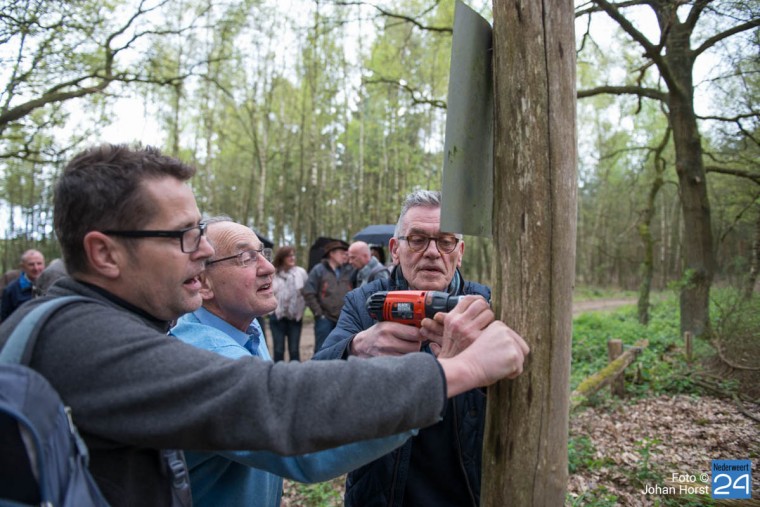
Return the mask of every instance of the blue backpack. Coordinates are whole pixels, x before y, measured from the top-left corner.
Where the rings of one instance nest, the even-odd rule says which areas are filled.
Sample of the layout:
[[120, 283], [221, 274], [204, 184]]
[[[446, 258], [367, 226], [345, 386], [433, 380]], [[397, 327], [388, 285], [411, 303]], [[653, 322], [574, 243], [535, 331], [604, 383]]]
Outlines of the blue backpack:
[[19, 322], [0, 353], [0, 507], [29, 505], [87, 507], [108, 505], [88, 469], [88, 450], [72, 421], [69, 408], [64, 405], [58, 394], [45, 378], [27, 366], [39, 332], [49, 317], [64, 305], [79, 301], [93, 301], [77, 295], [53, 299], [41, 304]]

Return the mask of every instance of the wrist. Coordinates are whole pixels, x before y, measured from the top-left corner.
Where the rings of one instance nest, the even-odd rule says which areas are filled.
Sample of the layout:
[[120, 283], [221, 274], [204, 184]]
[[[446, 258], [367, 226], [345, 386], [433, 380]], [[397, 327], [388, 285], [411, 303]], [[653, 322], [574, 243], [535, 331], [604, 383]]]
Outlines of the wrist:
[[475, 376], [465, 362], [460, 359], [454, 358], [438, 358], [445, 377], [447, 389], [447, 397], [451, 398], [457, 395], [472, 389], [476, 387], [480, 387]]

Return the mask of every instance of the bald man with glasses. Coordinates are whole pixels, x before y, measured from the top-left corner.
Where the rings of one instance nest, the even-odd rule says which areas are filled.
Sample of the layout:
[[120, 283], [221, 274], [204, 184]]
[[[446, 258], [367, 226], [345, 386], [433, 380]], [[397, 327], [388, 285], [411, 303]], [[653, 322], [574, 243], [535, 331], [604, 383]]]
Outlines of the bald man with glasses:
[[[251, 228], [235, 223], [225, 216], [208, 220], [207, 236], [215, 250], [215, 256], [206, 262], [207, 270], [200, 276], [203, 307], [181, 317], [170, 333], [188, 344], [234, 359], [253, 356], [272, 363], [257, 317], [274, 311], [278, 304], [272, 288], [275, 267], [271, 264], [272, 250], [263, 246]], [[190, 451], [186, 453], [193, 496], [193, 504], [197, 507], [278, 507], [281, 502], [284, 477], [301, 482], [322, 482], [346, 473], [383, 455], [402, 444], [413, 432], [351, 444], [310, 454], [285, 457], [267, 452], [206, 452]]]
[[[313, 359], [365, 358], [384, 355], [399, 356], [422, 351], [434, 355], [439, 354], [443, 315], [439, 313], [435, 320], [426, 318], [420, 328], [389, 321], [377, 322], [370, 317], [366, 307], [367, 298], [376, 291], [410, 290], [443, 291], [455, 296], [466, 296], [457, 307], [466, 316], [458, 333], [475, 336], [479, 331], [496, 322], [489, 306], [491, 289], [478, 283], [464, 280], [459, 271], [465, 247], [461, 235], [440, 230], [440, 192], [421, 190], [408, 195], [403, 205], [393, 238], [388, 242], [395, 266], [388, 280], [378, 280], [358, 288], [348, 294], [336, 327]], [[426, 505], [441, 507], [479, 506], [480, 497], [481, 462], [486, 402], [485, 391], [475, 388], [449, 400], [444, 420], [422, 430], [398, 449], [350, 473], [346, 479], [345, 507], [408, 507]], [[520, 355], [520, 363], [529, 349], [520, 336], [510, 331]], [[521, 368], [508, 377], [513, 378], [522, 372]]]

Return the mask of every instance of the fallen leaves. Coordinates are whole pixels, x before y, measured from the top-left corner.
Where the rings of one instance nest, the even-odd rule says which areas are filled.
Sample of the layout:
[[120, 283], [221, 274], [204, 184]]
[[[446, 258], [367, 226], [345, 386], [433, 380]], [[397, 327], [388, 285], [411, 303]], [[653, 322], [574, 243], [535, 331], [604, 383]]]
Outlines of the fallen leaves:
[[[630, 404], [592, 408], [573, 415], [570, 422], [570, 438], [588, 437], [593, 447], [593, 458], [579, 464], [575, 473], [570, 476], [568, 488], [571, 499], [579, 499], [579, 505], [587, 505], [582, 499], [602, 487], [610, 498], [616, 497], [617, 505], [638, 506], [661, 505], [662, 495], [644, 493], [646, 486], [665, 488], [672, 486], [674, 475], [696, 477], [709, 472], [712, 459], [753, 459], [753, 492], [759, 495], [758, 472], [760, 449], [760, 425], [739, 413], [732, 402], [710, 397], [662, 396], [642, 399]], [[760, 417], [760, 404], [744, 404], [750, 413]]]

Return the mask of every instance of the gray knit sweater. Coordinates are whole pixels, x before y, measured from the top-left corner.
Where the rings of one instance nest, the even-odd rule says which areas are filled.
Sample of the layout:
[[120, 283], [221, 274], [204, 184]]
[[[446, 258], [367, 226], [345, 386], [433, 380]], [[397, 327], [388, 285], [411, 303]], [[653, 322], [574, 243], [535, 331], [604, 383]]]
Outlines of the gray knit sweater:
[[[169, 479], [162, 473], [159, 448], [193, 449], [262, 449], [284, 454], [305, 453], [361, 439], [383, 436], [438, 422], [445, 407], [445, 382], [439, 365], [429, 354], [419, 353], [396, 358], [354, 359], [347, 361], [311, 361], [303, 363], [265, 363], [253, 357], [234, 360], [188, 345], [165, 334], [168, 325], [72, 279], [63, 279], [50, 290], [48, 298], [77, 293], [105, 302], [71, 304], [52, 317], [42, 332], [30, 364], [50, 381], [73, 412], [73, 417], [91, 452], [90, 468], [104, 494], [113, 505], [170, 505]], [[41, 300], [26, 303], [0, 326], [0, 344], [4, 343], [20, 318]]]

